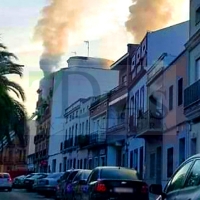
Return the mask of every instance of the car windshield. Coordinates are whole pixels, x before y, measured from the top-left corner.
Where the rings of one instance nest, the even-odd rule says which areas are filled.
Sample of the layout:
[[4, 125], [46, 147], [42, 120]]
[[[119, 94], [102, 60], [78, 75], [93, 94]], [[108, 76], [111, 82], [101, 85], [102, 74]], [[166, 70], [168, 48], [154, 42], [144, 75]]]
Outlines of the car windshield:
[[59, 178], [64, 174], [62, 173], [55, 173], [48, 175], [47, 178]]
[[84, 171], [82, 177], [85, 181], [89, 176], [91, 172], [90, 170], [86, 170], [88, 171]]
[[36, 174], [30, 177], [28, 178], [38, 178], [42, 176], [45, 176], [45, 174]]
[[10, 178], [9, 174], [0, 174], [0, 179], [6, 178]]
[[125, 180], [140, 180], [139, 173], [138, 175], [137, 171], [124, 168], [105, 168], [100, 170], [102, 171], [101, 172], [100, 177], [103, 179]]
[[30, 174], [25, 177], [28, 178], [29, 178], [37, 174]]

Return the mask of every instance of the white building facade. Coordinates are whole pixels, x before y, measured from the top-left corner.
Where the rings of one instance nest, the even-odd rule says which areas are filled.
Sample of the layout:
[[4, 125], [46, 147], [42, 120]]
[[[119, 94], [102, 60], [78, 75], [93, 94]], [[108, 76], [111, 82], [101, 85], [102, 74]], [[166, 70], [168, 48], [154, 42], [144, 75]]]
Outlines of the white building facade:
[[51, 171], [59, 171], [60, 165], [63, 161], [63, 157], [60, 153], [60, 145], [63, 140], [64, 135], [66, 135], [65, 131], [65, 126], [66, 120], [64, 117], [65, 109], [81, 98], [88, 98], [92, 96], [97, 96], [105, 93], [115, 87], [117, 84], [118, 71], [110, 70], [106, 68], [108, 68], [108, 64], [107, 60], [101, 59], [90, 58], [82, 57], [73, 57], [68, 60], [69, 67], [56, 72], [55, 71], [54, 79], [53, 98], [52, 102], [51, 119], [51, 126], [49, 142], [49, 159], [48, 161]]

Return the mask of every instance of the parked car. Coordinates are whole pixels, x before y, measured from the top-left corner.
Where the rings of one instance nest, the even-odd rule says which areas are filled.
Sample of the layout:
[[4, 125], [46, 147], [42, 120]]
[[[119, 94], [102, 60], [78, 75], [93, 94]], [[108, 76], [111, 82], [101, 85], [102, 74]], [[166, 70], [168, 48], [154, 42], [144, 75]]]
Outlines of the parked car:
[[98, 167], [93, 170], [89, 176], [87, 182], [87, 190], [83, 195], [82, 199], [85, 200], [108, 200], [110, 199], [115, 200], [136, 199], [145, 200], [149, 200], [148, 185], [143, 181], [141, 179], [137, 171], [133, 169], [123, 168], [125, 167], [105, 166], [101, 166], [103, 167]]
[[58, 181], [58, 186], [57, 187], [55, 199], [58, 200], [62, 199], [61, 198], [64, 194], [64, 185], [65, 181], [68, 177], [72, 171], [73, 170], [67, 170], [63, 175], [63, 177], [62, 175]]
[[62, 199], [67, 200], [69, 199], [67, 198], [72, 196], [73, 189], [72, 186], [72, 182], [74, 178], [80, 170], [81, 169], [74, 169], [70, 174], [66, 180], [64, 186], [64, 196], [63, 194]]
[[72, 189], [71, 184], [73, 179], [80, 169], [70, 169], [72, 170], [67, 170], [67, 171], [60, 180], [57, 188], [56, 195], [56, 199], [65, 199], [67, 195], [67, 193], [72, 191]]
[[37, 181], [38, 179], [47, 177], [49, 175], [46, 173], [37, 173], [32, 176], [28, 178], [26, 177], [24, 181], [25, 190], [26, 189], [29, 191], [33, 190], [34, 187], [33, 186]]
[[86, 183], [89, 176], [92, 171], [93, 170], [89, 170], [83, 169], [85, 170], [80, 170], [77, 174], [72, 181], [72, 193], [68, 193], [69, 195], [67, 197], [68, 200], [82, 200], [83, 198], [83, 196], [86, 190]]
[[58, 181], [63, 174], [65, 173], [61, 172], [58, 172], [60, 173], [54, 173], [50, 174], [45, 178], [39, 179], [38, 182], [37, 187], [36, 189], [39, 194], [42, 194], [48, 197], [53, 196], [56, 194], [56, 190], [58, 185]]
[[7, 189], [9, 192], [12, 191], [12, 181], [11, 177], [9, 173], [0, 173], [0, 189], [4, 189], [3, 190]]
[[181, 200], [199, 200], [200, 198], [200, 153], [189, 158], [181, 164], [172, 176], [169, 181], [166, 185], [163, 191], [162, 189], [162, 185], [156, 184], [154, 184], [150, 185], [149, 189], [150, 193], [161, 196], [157, 199], [164, 200], [170, 200], [174, 199]]
[[20, 189], [24, 188], [24, 179], [27, 177], [24, 175], [20, 175], [22, 176], [15, 177], [13, 180], [13, 182], [12, 187], [15, 188]]

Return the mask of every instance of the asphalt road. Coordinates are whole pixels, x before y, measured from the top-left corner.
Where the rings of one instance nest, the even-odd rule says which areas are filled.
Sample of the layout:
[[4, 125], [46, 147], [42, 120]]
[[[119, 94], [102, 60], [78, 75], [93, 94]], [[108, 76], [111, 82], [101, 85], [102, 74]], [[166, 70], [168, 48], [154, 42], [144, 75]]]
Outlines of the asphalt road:
[[[46, 198], [43, 196], [39, 195], [36, 193], [27, 192], [26, 190], [15, 189], [14, 188], [12, 192], [2, 191], [0, 191], [0, 200], [53, 200], [53, 198]], [[156, 196], [152, 195], [150, 195], [150, 200], [155, 200], [156, 198]]]
[[0, 191], [0, 200], [53, 200], [53, 197], [52, 199], [48, 198], [46, 198], [43, 196], [41, 196], [36, 193], [25, 192], [27, 191], [25, 190], [21, 190], [13, 189], [13, 191], [11, 192], [4, 191]]

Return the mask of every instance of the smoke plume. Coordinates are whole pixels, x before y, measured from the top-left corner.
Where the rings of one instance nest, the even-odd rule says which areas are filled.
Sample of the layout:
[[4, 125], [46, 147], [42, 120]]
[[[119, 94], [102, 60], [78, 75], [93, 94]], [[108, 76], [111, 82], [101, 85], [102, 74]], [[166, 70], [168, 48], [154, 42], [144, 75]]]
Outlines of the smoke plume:
[[[42, 13], [42, 18], [38, 22], [36, 26], [34, 35], [34, 39], [42, 41], [44, 49], [42, 56], [41, 54], [40, 68], [45, 72], [51, 72], [58, 68], [58, 63], [61, 58], [63, 54], [67, 53], [69, 45], [81, 43], [85, 40], [95, 40], [100, 38], [106, 34], [111, 30], [115, 29], [118, 25], [117, 14], [120, 19], [120, 9], [122, 10], [122, 5], [125, 4], [126, 6], [126, 11], [130, 3], [127, 5], [120, 0], [106, 0], [102, 1], [86, 0], [82, 1], [78, 0], [51, 0], [49, 5], [43, 8]], [[115, 7], [113, 7], [113, 2], [115, 2]], [[125, 9], [124, 5], [123, 9]]]
[[177, 18], [177, 12], [178, 14], [181, 12], [185, 14], [183, 10], [181, 8], [186, 1], [187, 0], [136, 0], [138, 1], [133, 0], [133, 4], [129, 7], [130, 14], [128, 19], [125, 24], [127, 29], [127, 31], [131, 32], [134, 37], [134, 41], [136, 42], [140, 42], [141, 40], [145, 35], [147, 31], [152, 31], [166, 27], [171, 22], [174, 24]]

